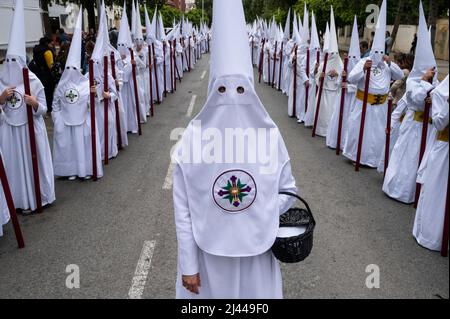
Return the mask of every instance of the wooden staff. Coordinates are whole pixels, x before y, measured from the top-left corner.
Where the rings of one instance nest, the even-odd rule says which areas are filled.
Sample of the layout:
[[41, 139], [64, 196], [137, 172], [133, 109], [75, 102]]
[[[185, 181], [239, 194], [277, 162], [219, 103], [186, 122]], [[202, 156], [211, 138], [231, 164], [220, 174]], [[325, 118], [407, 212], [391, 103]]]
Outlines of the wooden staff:
[[1, 155], [0, 156], [0, 179], [8, 208], [13, 226], [17, 243], [18, 243], [18, 248], [21, 249], [25, 247], [23, 236], [17, 216], [15, 207], [8, 181], [5, 168], [3, 162]]
[[188, 49], [189, 53], [188, 60], [189, 65], [188, 68], [189, 72], [191, 72], [191, 43], [190, 39], [191, 41], [191, 36], [189, 36], [188, 41]]
[[181, 37], [180, 39], [180, 43], [182, 47], [182, 52], [181, 56], [182, 60], [182, 66], [184, 72], [184, 55], [185, 51], [183, 41]]
[[155, 45], [153, 42], [152, 44], [153, 61], [155, 80], [156, 89], [157, 99], [157, 103], [160, 104], [161, 102], [160, 94], [159, 89], [159, 83], [157, 69], [157, 60], [155, 52]]
[[[121, 126], [120, 123], [119, 105], [118, 99], [114, 102], [115, 106], [116, 118], [115, 116], [117, 132], [118, 145], [118, 149], [121, 150], [123, 149], [122, 144]], [[112, 76], [115, 82], [117, 81], [116, 71], [115, 66], [116, 68], [116, 64], [114, 52], [111, 52], [111, 56], [110, 58], [111, 62], [111, 66]], [[116, 88], [118, 94], [119, 92], [120, 88], [118, 84], [116, 82]]]
[[260, 54], [259, 65], [259, 69], [258, 67], [259, 73], [259, 83], [261, 83], [261, 81], [263, 70], [264, 51], [265, 40], [266, 39], [262, 39]]
[[448, 253], [449, 233], [449, 207], [448, 203], [449, 195], [449, 186], [447, 181], [447, 192], [445, 208], [444, 226], [442, 242], [441, 255], [443, 257], [448, 257]]
[[[109, 124], [109, 111], [108, 113], [109, 105], [109, 100], [105, 98], [104, 99], [103, 101], [104, 105], [104, 149], [105, 157], [104, 164], [107, 165], [109, 164]], [[108, 57], [104, 55], [104, 85], [103, 89], [105, 93], [109, 91], [108, 75]]]
[[[320, 85], [318, 93], [318, 97], [316, 107], [316, 111], [312, 135], [314, 137], [316, 136], [316, 132], [318, 120], [320, 109], [321, 101], [323, 90], [326, 73], [326, 69], [328, 61], [328, 53], [329, 52], [325, 53], [323, 68], [320, 80]], [[322, 78], [322, 74], [324, 75]]]
[[391, 128], [391, 120], [393, 104], [393, 98], [391, 94], [389, 95], [388, 106], [387, 116], [386, 133], [385, 156], [384, 163], [384, 175], [385, 177], [388, 168], [390, 157], [390, 148]]
[[[431, 97], [430, 92], [428, 92], [427, 97], [425, 101], [425, 106], [423, 116], [423, 124], [422, 129], [421, 144], [419, 156], [419, 166], [420, 168], [426, 149], [426, 145], [428, 134], [428, 125], [430, 117], [430, 112], [432, 105], [431, 100], [430, 102]], [[421, 189], [421, 185], [420, 183], [416, 183], [416, 188], [415, 199], [414, 208], [418, 208], [417, 207], [419, 201]]]
[[[306, 75], [308, 79], [308, 83], [309, 83], [310, 73], [310, 51], [308, 48], [306, 58]], [[305, 115], [307, 111], [308, 110], [309, 94], [309, 85], [307, 85], [305, 89]]]
[[277, 53], [278, 45], [278, 41], [276, 41], [275, 44], [275, 48], [273, 58], [274, 59], [273, 64], [273, 70], [272, 83], [272, 88], [274, 88], [275, 84], [275, 75], [276, 69]]
[[371, 68], [370, 68], [366, 70], [366, 74], [365, 85], [363, 103], [362, 107], [361, 120], [360, 128], [358, 145], [356, 162], [355, 166], [355, 170], [357, 173], [360, 169], [360, 165], [361, 157], [363, 142], [365, 123], [366, 114], [368, 102], [369, 90], [370, 81], [371, 73]]
[[175, 92], [174, 91], [174, 69], [173, 58], [174, 54], [173, 53], [173, 48], [172, 43], [173, 42], [169, 41], [170, 49], [170, 70], [171, 88], [171, 93]]
[[93, 61], [92, 58], [89, 62], [89, 75], [90, 97], [90, 104], [91, 126], [91, 134], [92, 154], [93, 176], [93, 181], [97, 181], [98, 177], [97, 164], [97, 160], [96, 127], [95, 103], [95, 93], [91, 92], [91, 88], [96, 87], [94, 79], [94, 68]]
[[[30, 145], [33, 172], [35, 195], [36, 201], [37, 213], [42, 213], [42, 202], [40, 186], [40, 181], [38, 164], [36, 140], [34, 126], [33, 108], [31, 105], [27, 105], [27, 114], [28, 126]], [[24, 67], [23, 70], [23, 78], [25, 95], [31, 96], [31, 93], [28, 68]]]
[[282, 42], [281, 43], [280, 59], [279, 72], [278, 87], [278, 91], [281, 91], [281, 87], [282, 71], [283, 60], [284, 52], [284, 41]]
[[152, 70], [153, 66], [152, 59], [152, 55], [150, 46], [149, 45], [148, 52], [149, 70], [149, 80], [150, 88], [149, 86], [150, 94], [150, 109], [151, 117], [155, 116], [154, 115], [154, 105], [153, 86], [153, 77]]
[[252, 46], [251, 54], [252, 66], [256, 65], [254, 63], [254, 40], [252, 36], [251, 46]]
[[164, 75], [163, 83], [164, 87], [164, 91], [163, 93], [165, 98], [167, 95], [167, 78], [166, 61], [166, 42], [163, 42], [163, 77]]
[[131, 58], [132, 64], [132, 73], [134, 85], [135, 100], [136, 108], [136, 115], [138, 127], [138, 131], [139, 135], [142, 135], [141, 121], [140, 116], [140, 106], [139, 99], [137, 82], [136, 67], [136, 63], [134, 59], [134, 53], [132, 49], [130, 49]]
[[268, 59], [267, 57], [268, 69], [268, 80], [267, 84], [270, 85], [271, 85], [271, 72], [270, 63], [271, 59], [270, 54], [270, 50], [269, 50], [267, 55]]
[[[341, 92], [340, 108], [339, 119], [338, 131], [336, 147], [336, 155], [340, 156], [341, 146], [342, 133], [343, 123], [344, 110], [345, 102], [345, 97], [347, 90], [345, 87], [342, 87]], [[345, 74], [342, 78], [342, 84], [347, 84], [347, 79], [348, 61], [349, 61], [348, 57], [345, 57], [344, 64], [344, 70]]]
[[294, 65], [293, 69], [294, 79], [293, 78], [294, 84], [293, 109], [293, 113], [291, 117], [294, 118], [296, 115], [296, 111], [297, 93], [297, 70], [298, 64], [297, 60], [298, 54], [298, 47], [297, 44], [294, 48]]
[[[316, 55], [316, 64], [319, 65], [320, 65], [320, 51], [318, 48]], [[316, 91], [315, 93], [317, 97], [319, 87], [316, 84]]]

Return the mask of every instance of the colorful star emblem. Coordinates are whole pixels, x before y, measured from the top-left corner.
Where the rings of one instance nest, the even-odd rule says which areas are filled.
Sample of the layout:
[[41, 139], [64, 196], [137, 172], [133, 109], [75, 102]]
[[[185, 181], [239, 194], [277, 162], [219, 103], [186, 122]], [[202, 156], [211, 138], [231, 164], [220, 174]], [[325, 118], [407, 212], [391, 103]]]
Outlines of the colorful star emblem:
[[220, 175], [216, 180], [213, 187], [213, 194], [214, 200], [218, 206], [228, 212], [236, 213], [246, 209], [252, 205], [256, 197], [257, 190], [255, 182], [252, 176], [246, 172], [241, 170], [235, 170], [231, 171], [228, 171]]
[[79, 98], [79, 96], [78, 92], [74, 89], [70, 89], [66, 91], [65, 96], [67, 102], [71, 104], [73, 104], [77, 102]]
[[217, 194], [227, 201], [228, 199], [230, 203], [236, 207], [240, 206], [243, 200], [248, 194], [252, 189], [251, 187], [241, 183], [240, 179], [233, 175], [230, 179], [225, 187], [222, 187], [223, 190], [220, 190]]

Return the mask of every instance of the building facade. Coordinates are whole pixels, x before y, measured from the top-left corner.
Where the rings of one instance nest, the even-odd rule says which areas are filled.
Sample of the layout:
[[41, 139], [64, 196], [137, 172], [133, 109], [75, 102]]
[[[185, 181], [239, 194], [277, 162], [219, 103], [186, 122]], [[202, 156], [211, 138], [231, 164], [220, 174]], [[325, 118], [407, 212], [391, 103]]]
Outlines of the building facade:
[[184, 0], [168, 0], [167, 3], [167, 4], [184, 12], [186, 11], [186, 1]]

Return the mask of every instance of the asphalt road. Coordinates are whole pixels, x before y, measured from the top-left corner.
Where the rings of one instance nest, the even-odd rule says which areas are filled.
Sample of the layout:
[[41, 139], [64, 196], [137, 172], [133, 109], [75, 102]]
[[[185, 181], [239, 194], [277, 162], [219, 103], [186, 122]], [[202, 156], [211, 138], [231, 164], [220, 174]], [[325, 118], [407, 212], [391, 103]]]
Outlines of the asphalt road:
[[[177, 250], [170, 183], [165, 182], [170, 170], [170, 149], [176, 143], [169, 138], [175, 128], [185, 128], [191, 117], [187, 116], [193, 95], [197, 96], [193, 110], [193, 116], [199, 111], [206, 99], [208, 62], [209, 56], [204, 56], [193, 71], [185, 76], [177, 91], [156, 108], [155, 116], [143, 128], [143, 137], [130, 136], [130, 144], [105, 170], [105, 177], [96, 183], [90, 182], [56, 180], [57, 201], [41, 215], [20, 216], [27, 247], [18, 251], [10, 223], [5, 228], [5, 235], [0, 240], [0, 298], [127, 298], [131, 295], [146, 298], [174, 298]], [[359, 173], [355, 173], [350, 163], [327, 148], [323, 138], [311, 138], [311, 131], [287, 117], [287, 98], [266, 85], [256, 85], [259, 96], [282, 132], [292, 160], [293, 171], [302, 196], [309, 202], [318, 223], [312, 255], [304, 263], [282, 266], [285, 298], [449, 298], [449, 261], [438, 253], [429, 251], [418, 246], [411, 235], [414, 218], [413, 208], [388, 199], [381, 191], [382, 177], [375, 170], [364, 169]], [[67, 289], [66, 282], [68, 265], [78, 265], [80, 273], [80, 289]], [[380, 273], [380, 288], [368, 289], [366, 283], [368, 265], [378, 265]]]

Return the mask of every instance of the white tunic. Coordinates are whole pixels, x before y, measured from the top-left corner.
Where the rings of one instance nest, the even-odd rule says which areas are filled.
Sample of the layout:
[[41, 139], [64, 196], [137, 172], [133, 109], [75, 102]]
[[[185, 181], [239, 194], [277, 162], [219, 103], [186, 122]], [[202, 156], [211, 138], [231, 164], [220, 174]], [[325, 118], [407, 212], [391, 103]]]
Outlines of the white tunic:
[[[368, 104], [366, 114], [361, 156], [361, 164], [367, 166], [377, 168], [381, 154], [385, 146], [386, 134], [385, 134], [387, 119], [387, 106], [388, 100], [383, 105], [374, 105]], [[389, 91], [391, 80], [397, 80], [403, 78], [403, 71], [392, 61], [390, 66], [384, 62], [381, 68], [377, 66], [372, 66], [369, 87], [369, 93], [387, 95]], [[347, 136], [343, 154], [352, 161], [356, 161], [361, 123], [361, 118], [363, 101], [355, 98], [355, 103], [349, 117]], [[363, 58], [350, 73], [348, 79], [350, 83], [357, 85], [359, 90], [364, 91], [365, 83], [365, 77], [364, 64], [370, 58]]]
[[[288, 104], [288, 116], [296, 116], [299, 120], [301, 112], [302, 105], [304, 105], [305, 87], [305, 82], [309, 81], [305, 71], [306, 59], [305, 54], [301, 54], [301, 50], [298, 48], [297, 57], [297, 66], [295, 67], [294, 61], [295, 59], [295, 53], [292, 54], [289, 63], [289, 72], [292, 73], [290, 87], [289, 85]], [[296, 84], [297, 87], [294, 95], [294, 83], [295, 79], [294, 75], [295, 69], [296, 68]], [[294, 112], [294, 98], [295, 100], [295, 115]]]
[[[0, 105], [3, 110], [0, 113], [0, 148], [2, 149], [5, 168], [10, 186], [16, 209], [31, 210], [36, 210], [36, 203], [33, 176], [33, 172], [30, 148], [28, 126], [27, 121], [21, 125], [15, 124], [8, 120], [8, 116], [4, 112], [6, 105]], [[30, 71], [31, 90], [31, 94], [37, 97], [39, 104], [37, 111], [33, 111], [33, 115], [36, 143], [41, 195], [43, 206], [53, 203], [55, 200], [54, 177], [51, 153], [47, 135], [47, 131], [43, 117], [47, 110], [45, 94], [43, 87], [37, 92], [33, 90], [33, 81], [39, 81]], [[15, 89], [23, 96], [23, 84], [22, 86]], [[6, 89], [1, 84], [0, 91]]]
[[[400, 128], [399, 138], [395, 144], [383, 184], [383, 191], [390, 197], [404, 203], [409, 204], [414, 202], [416, 185], [417, 171], [419, 164], [419, 158], [423, 126], [422, 122], [414, 121], [415, 112], [419, 111], [423, 112], [427, 93], [433, 89], [433, 85], [424, 81], [412, 82], [406, 94], [407, 100], [407, 110], [405, 118]], [[433, 132], [434, 128], [432, 125], [428, 125], [428, 133], [427, 140], [430, 136], [434, 136]]]
[[[88, 106], [89, 100], [89, 83], [85, 82], [86, 88], [71, 93], [76, 95], [76, 102], [72, 103], [73, 100], [66, 96], [69, 90], [76, 88], [80, 89], [80, 86], [74, 85], [69, 83], [65, 83], [64, 87], [56, 91], [53, 102], [53, 107], [52, 116], [54, 124], [53, 145], [53, 153], [54, 175], [62, 177], [77, 176], [82, 178], [93, 175], [92, 154], [91, 119]], [[96, 125], [97, 177], [103, 177], [103, 171], [101, 159], [101, 144], [98, 138], [98, 129]], [[73, 112], [75, 108], [83, 111], [81, 112]], [[80, 119], [75, 119], [78, 117], [76, 113], [80, 113]], [[57, 94], [60, 90], [61, 95]]]
[[[178, 241], [178, 272], [176, 284], [176, 298], [181, 299], [279, 299], [283, 298], [282, 289], [282, 278], [279, 263], [270, 250], [260, 255], [249, 257], [228, 257], [212, 255], [199, 248], [194, 237], [188, 199], [183, 174], [178, 164], [174, 170], [174, 185], [173, 192]], [[286, 165], [281, 176], [279, 190], [297, 193], [295, 182], [292, 177], [290, 165]], [[201, 286], [199, 295], [194, 294], [185, 289], [182, 284], [182, 275], [194, 275], [200, 273]], [[279, 195], [279, 210], [281, 214], [287, 211], [293, 203], [292, 199]]]
[[[434, 138], [427, 144], [427, 153], [419, 171], [419, 176], [418, 180], [422, 185], [421, 192], [414, 225], [413, 234], [419, 244], [429, 249], [439, 251], [441, 250], [444, 225], [444, 216], [447, 193], [449, 170], [449, 143], [445, 141], [440, 141]], [[438, 131], [448, 130], [449, 120], [448, 87], [448, 75], [446, 79], [432, 94], [433, 101], [432, 114], [433, 124]]]

